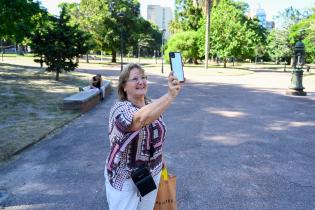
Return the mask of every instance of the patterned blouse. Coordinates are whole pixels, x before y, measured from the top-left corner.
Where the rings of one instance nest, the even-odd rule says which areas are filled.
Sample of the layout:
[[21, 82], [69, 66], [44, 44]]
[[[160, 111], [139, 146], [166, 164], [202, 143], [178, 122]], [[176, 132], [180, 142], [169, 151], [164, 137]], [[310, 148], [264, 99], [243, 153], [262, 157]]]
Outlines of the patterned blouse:
[[146, 126], [137, 131], [130, 132], [126, 129], [131, 125], [134, 114], [140, 109], [128, 101], [121, 101], [115, 103], [110, 112], [109, 121], [109, 129], [110, 151], [106, 163], [106, 168], [109, 181], [114, 188], [121, 191], [125, 180], [130, 178], [131, 172], [140, 166], [145, 164], [150, 167], [150, 168], [153, 177], [160, 172], [162, 168], [162, 147], [165, 137], [166, 127], [161, 116], [155, 121], [149, 125]]

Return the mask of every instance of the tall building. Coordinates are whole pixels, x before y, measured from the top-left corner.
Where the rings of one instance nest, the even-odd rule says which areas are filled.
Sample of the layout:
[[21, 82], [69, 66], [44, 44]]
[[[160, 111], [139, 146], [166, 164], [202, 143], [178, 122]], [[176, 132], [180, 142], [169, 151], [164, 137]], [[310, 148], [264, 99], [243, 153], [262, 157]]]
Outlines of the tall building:
[[166, 40], [170, 35], [170, 31], [169, 33], [168, 26], [169, 22], [173, 19], [173, 13], [171, 8], [169, 7], [162, 7], [159, 5], [148, 5], [147, 10], [147, 19], [157, 25], [161, 30], [165, 29], [165, 36]]
[[274, 21], [267, 21], [266, 17], [266, 13], [264, 9], [263, 10], [259, 4], [258, 4], [255, 9], [252, 10], [249, 15], [251, 18], [255, 18], [256, 17], [259, 21], [260, 25], [269, 30], [273, 29], [275, 26]]
[[266, 28], [266, 21], [267, 23], [266, 19], [266, 15], [265, 10], [259, 7], [256, 11], [255, 15], [259, 21], [260, 24], [265, 28]]

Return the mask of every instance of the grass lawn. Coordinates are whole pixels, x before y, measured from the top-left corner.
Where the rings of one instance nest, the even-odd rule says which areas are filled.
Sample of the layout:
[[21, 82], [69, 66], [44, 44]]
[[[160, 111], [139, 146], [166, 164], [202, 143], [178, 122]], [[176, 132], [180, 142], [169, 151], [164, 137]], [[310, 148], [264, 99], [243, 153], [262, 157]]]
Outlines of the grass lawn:
[[54, 73], [43, 72], [40, 68], [33, 68], [20, 66], [9, 64], [0, 64], [0, 98], [1, 96], [0, 107], [1, 110], [0, 115], [0, 161], [6, 159], [19, 150], [29, 144], [35, 142], [56, 128], [61, 126], [78, 116], [79, 112], [67, 111], [62, 111], [62, 100], [67, 96], [77, 92], [79, 86], [87, 86], [92, 75], [74, 72], [60, 75], [60, 81], [54, 81], [55, 77]]

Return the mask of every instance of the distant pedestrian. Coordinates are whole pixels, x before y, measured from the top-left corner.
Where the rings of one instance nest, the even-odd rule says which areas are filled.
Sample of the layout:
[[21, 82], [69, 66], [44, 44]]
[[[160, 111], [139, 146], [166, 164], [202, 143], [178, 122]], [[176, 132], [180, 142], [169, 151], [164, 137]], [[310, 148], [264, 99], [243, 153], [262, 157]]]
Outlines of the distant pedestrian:
[[171, 74], [168, 77], [168, 89], [167, 93], [156, 100], [152, 101], [146, 96], [148, 87], [147, 78], [143, 68], [137, 64], [129, 64], [120, 74], [118, 85], [118, 91], [119, 101], [115, 103], [111, 109], [109, 117], [109, 130], [110, 152], [107, 158], [106, 165], [104, 173], [107, 199], [110, 210], [152, 210], [156, 199], [157, 190], [153, 190], [142, 198], [131, 176], [141, 168], [147, 166], [157, 188], [158, 187], [162, 168], [162, 148], [165, 136], [166, 128], [161, 115], [169, 107], [180, 91], [180, 84], [177, 78]]

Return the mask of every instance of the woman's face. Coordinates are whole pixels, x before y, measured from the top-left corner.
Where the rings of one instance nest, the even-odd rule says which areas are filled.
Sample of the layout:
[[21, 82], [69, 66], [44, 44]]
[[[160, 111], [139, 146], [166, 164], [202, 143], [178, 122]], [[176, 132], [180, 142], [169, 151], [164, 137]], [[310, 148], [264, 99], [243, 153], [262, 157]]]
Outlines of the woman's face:
[[140, 70], [136, 68], [133, 68], [130, 72], [129, 77], [126, 82], [124, 87], [124, 91], [126, 92], [128, 100], [130, 98], [135, 98], [144, 97], [147, 91], [147, 77], [143, 74], [142, 74]]

